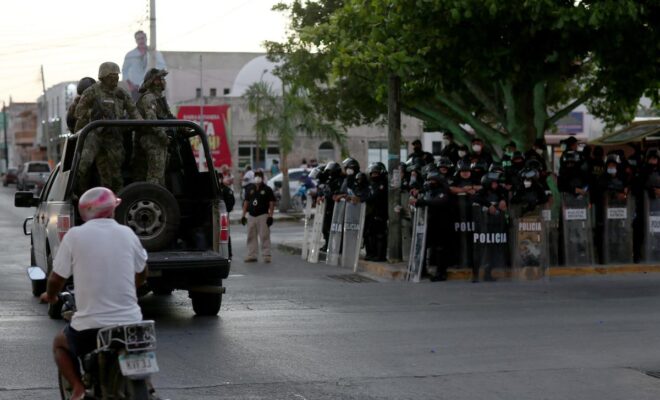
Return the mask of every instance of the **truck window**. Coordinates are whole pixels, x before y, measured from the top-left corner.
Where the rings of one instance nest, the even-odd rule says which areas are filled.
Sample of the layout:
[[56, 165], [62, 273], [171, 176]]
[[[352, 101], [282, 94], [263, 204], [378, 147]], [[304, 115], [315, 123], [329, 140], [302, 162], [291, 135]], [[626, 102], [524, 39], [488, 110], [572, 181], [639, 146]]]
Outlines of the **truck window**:
[[50, 167], [48, 164], [44, 163], [33, 163], [28, 165], [28, 171], [29, 173], [33, 173], [50, 172]]

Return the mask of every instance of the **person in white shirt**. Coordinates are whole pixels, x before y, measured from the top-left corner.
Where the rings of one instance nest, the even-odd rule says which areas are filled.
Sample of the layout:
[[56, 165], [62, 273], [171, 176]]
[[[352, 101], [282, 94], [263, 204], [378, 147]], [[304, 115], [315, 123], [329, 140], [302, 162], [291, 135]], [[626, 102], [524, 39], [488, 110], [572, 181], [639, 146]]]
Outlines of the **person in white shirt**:
[[85, 391], [80, 375], [79, 359], [96, 348], [96, 335], [100, 328], [142, 321], [142, 313], [137, 301], [136, 288], [145, 282], [147, 253], [134, 232], [128, 227], [121, 225], [114, 220], [114, 210], [121, 200], [108, 188], [96, 187], [86, 191], [79, 199], [78, 209], [85, 224], [70, 229], [65, 235], [53, 262], [53, 269], [48, 279], [47, 291], [40, 296], [43, 302], [55, 303], [68, 278], [73, 275], [77, 309], [70, 323], [54, 338], [53, 347], [55, 361], [63, 376], [73, 387], [73, 399], [84, 399]]
[[155, 68], [161, 70], [166, 70], [167, 66], [163, 57], [159, 51], [154, 51], [155, 65], [149, 65], [149, 57], [147, 43], [147, 34], [140, 29], [134, 35], [137, 47], [126, 54], [124, 60], [122, 67], [122, 76], [128, 86], [129, 91], [134, 101], [137, 101], [139, 94], [139, 88], [142, 83], [148, 68]]

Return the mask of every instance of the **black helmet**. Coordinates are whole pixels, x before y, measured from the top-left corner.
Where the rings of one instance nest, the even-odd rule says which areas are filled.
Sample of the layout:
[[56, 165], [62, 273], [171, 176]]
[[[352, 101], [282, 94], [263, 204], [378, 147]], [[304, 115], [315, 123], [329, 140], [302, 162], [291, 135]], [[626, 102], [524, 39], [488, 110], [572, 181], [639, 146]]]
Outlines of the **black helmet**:
[[541, 171], [543, 168], [541, 162], [537, 159], [531, 158], [533, 159], [528, 159], [525, 163], [525, 167], [528, 168], [538, 170], [536, 171]]
[[511, 157], [511, 161], [514, 162], [515, 159], [521, 159], [521, 162], [523, 162], [525, 158], [522, 152], [520, 151], [514, 151]]
[[369, 181], [368, 175], [362, 172], [358, 172], [355, 176], [356, 183], [358, 187], [364, 187], [368, 185]]
[[462, 159], [457, 162], [457, 169], [459, 172], [466, 171], [471, 171], [471, 169], [469, 161]]
[[432, 163], [431, 163], [424, 166], [421, 171], [423, 175], [428, 176], [429, 174], [438, 173], [438, 169], [436, 165]]
[[605, 164], [606, 165], [610, 163], [615, 163], [613, 164], [619, 165], [620, 163], [620, 159], [618, 155], [612, 153], [608, 155], [606, 159]]
[[493, 162], [490, 166], [488, 171], [491, 172], [495, 172], [504, 173], [504, 168], [501, 163], [497, 162]]
[[344, 170], [348, 169], [352, 169], [357, 173], [360, 169], [360, 167], [358, 161], [353, 158], [349, 157], [342, 161], [342, 166]]
[[327, 173], [329, 178], [336, 178], [340, 176], [341, 172], [341, 167], [338, 163], [334, 161], [329, 161], [325, 166], [324, 172]]
[[387, 172], [385, 165], [381, 162], [374, 162], [369, 165], [367, 169], [367, 173], [370, 175], [373, 173], [377, 173], [380, 175], [386, 174]]
[[537, 180], [538, 180], [539, 176], [539, 172], [537, 169], [529, 168], [525, 168], [520, 171], [519, 175], [522, 179]]
[[407, 166], [406, 171], [410, 173], [410, 172], [415, 171], [421, 172], [421, 170], [424, 166], [424, 163], [422, 159], [418, 157], [414, 157], [406, 162]]
[[488, 167], [488, 163], [484, 160], [480, 159], [471, 164], [470, 168], [473, 170], [476, 170], [487, 171], [489, 166]]
[[145, 75], [142, 83], [139, 89], [139, 93], [143, 93], [148, 89], [155, 79], [162, 78], [168, 74], [167, 70], [161, 69], [151, 68], [153, 69], [148, 70]]
[[321, 175], [325, 168], [325, 164], [322, 164], [318, 166], [313, 168], [310, 172], [309, 175], [312, 179], [317, 179]]
[[439, 160], [438, 165], [439, 168], [442, 167], [448, 168], [449, 169], [453, 167], [454, 166], [450, 158], [445, 156], [441, 156]]
[[96, 80], [90, 77], [84, 77], [78, 82], [77, 87], [77, 94], [80, 95], [89, 87], [96, 83]]

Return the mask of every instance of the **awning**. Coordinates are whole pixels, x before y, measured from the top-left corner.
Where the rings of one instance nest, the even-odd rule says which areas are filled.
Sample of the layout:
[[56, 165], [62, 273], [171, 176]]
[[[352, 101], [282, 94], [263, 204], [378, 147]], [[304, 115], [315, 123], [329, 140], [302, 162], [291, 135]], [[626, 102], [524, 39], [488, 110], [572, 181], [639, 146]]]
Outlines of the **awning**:
[[660, 118], [637, 118], [626, 127], [617, 131], [604, 135], [590, 142], [590, 144], [603, 145], [619, 145], [631, 142], [638, 142], [648, 137], [656, 134], [660, 134]]

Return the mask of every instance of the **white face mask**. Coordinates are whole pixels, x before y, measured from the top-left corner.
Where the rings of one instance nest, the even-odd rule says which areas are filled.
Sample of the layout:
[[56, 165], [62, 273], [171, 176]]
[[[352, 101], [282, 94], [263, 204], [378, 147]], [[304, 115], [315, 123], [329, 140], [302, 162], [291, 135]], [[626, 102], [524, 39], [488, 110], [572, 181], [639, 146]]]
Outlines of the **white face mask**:
[[613, 175], [615, 175], [617, 173], [617, 169], [615, 168], [608, 168], [607, 170], [608, 174]]
[[480, 145], [476, 145], [476, 144], [472, 146], [473, 151], [476, 152], [480, 152], [482, 148], [482, 146]]
[[347, 168], [346, 170], [346, 174], [349, 176], [354, 175], [354, 170], [350, 168]]
[[466, 156], [466, 152], [461, 150], [459, 150], [458, 153], [459, 157], [462, 158]]
[[525, 188], [530, 188], [532, 185], [532, 181], [528, 180], [524, 180], [524, 182], [523, 183]]
[[258, 176], [254, 178], [254, 182], [257, 184], [263, 183], [261, 182], [263, 181], [262, 178], [260, 176]]
[[445, 138], [443, 138], [442, 141], [443, 146], [448, 146], [446, 145], [450, 144], [450, 140]]
[[536, 153], [539, 155], [543, 155], [543, 149], [535, 149]]

